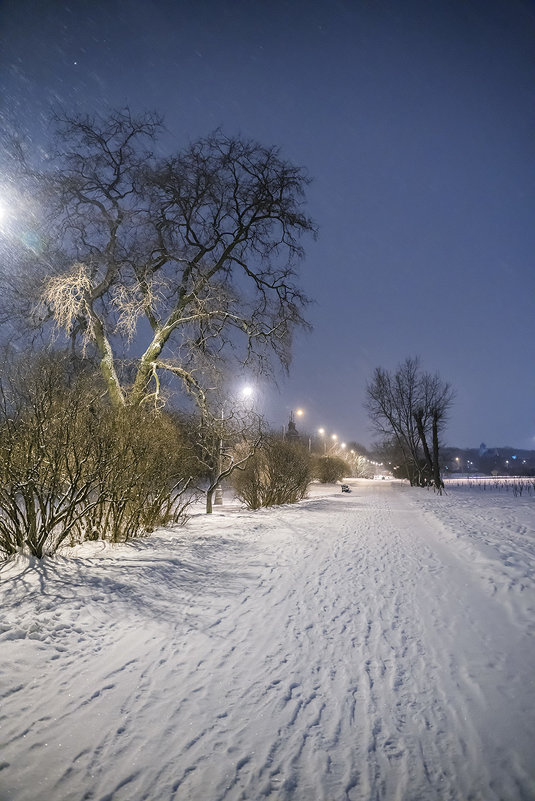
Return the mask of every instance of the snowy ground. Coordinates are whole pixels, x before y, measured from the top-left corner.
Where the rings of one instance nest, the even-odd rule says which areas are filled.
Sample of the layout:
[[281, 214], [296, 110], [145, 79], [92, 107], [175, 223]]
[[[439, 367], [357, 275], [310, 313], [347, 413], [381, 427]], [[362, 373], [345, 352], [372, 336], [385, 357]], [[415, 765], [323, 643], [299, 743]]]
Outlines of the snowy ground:
[[92, 543], [39, 564], [20, 558], [0, 570], [0, 801], [270, 801], [372, 801], [527, 801], [535, 798], [535, 498], [462, 489], [443, 497], [388, 482], [355, 481], [350, 496], [325, 488], [297, 506], [251, 513], [227, 506], [210, 518], [197, 514], [186, 527], [118, 548]]

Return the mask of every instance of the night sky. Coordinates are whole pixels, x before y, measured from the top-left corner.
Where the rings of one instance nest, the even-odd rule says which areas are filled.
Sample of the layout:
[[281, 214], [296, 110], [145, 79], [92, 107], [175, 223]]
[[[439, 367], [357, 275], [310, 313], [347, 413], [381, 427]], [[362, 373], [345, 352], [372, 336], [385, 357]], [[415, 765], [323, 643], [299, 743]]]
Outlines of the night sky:
[[114, 1], [0, 0], [0, 91], [3, 122], [17, 120], [40, 146], [52, 104], [83, 112], [128, 105], [135, 111], [153, 109], [163, 113], [169, 133], [164, 143], [170, 151], [220, 126], [229, 134], [240, 134], [280, 146], [285, 157], [305, 167], [313, 180], [308, 192], [308, 211], [320, 227], [318, 242], [308, 241], [301, 270], [303, 290], [317, 302], [308, 310], [314, 333], [297, 336], [290, 379], [281, 379], [279, 389], [258, 385], [269, 420], [282, 427], [291, 409], [303, 408], [307, 415], [299, 425], [312, 431], [320, 425], [344, 439], [370, 444], [372, 437], [363, 404], [366, 383], [376, 365], [391, 369], [408, 356], [420, 355], [424, 367], [450, 382], [458, 394], [444, 440], [459, 447], [504, 446], [535, 449], [535, 4], [522, 0], [265, 0]]

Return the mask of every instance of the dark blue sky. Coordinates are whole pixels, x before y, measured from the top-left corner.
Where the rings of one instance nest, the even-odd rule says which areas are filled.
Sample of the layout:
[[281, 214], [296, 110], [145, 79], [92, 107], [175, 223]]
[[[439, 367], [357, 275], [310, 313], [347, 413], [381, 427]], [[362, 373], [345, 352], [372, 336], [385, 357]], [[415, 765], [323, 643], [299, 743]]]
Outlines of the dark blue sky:
[[280, 147], [286, 157], [306, 167], [314, 181], [309, 191], [309, 212], [321, 228], [318, 242], [309, 242], [302, 270], [302, 286], [316, 301], [309, 314], [315, 332], [297, 338], [290, 380], [282, 380], [279, 392], [261, 386], [269, 419], [282, 426], [292, 408], [304, 407], [309, 430], [322, 425], [347, 440], [371, 441], [363, 405], [365, 385], [375, 366], [393, 368], [408, 356], [420, 355], [424, 366], [452, 383], [458, 394], [445, 440], [463, 448], [481, 443], [535, 449], [535, 4], [526, 0], [311, 0], [257, 2], [240, 0], [113, 1], [1, 0], [0, 5], [0, 81], [2, 116], [21, 119], [38, 144], [51, 102], [83, 111], [128, 104], [135, 110], [156, 109], [165, 115], [171, 149], [221, 126], [229, 133], [240, 133]]

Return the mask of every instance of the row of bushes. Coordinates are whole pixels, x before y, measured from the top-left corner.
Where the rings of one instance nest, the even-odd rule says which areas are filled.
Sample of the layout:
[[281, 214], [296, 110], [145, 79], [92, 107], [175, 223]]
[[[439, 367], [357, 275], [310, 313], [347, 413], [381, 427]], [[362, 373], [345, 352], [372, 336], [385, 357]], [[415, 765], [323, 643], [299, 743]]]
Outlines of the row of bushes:
[[[119, 543], [152, 531], [157, 527], [186, 521], [188, 506], [198, 495], [199, 488], [213, 483], [222, 434], [219, 430], [210, 438], [200, 433], [199, 419], [182, 417], [172, 413], [136, 408], [113, 409], [106, 400], [106, 394], [98, 378], [64, 355], [33, 357], [5, 363], [0, 378], [0, 555], [8, 556], [25, 547], [38, 558], [54, 552], [63, 543], [73, 544], [97, 538]], [[339, 458], [311, 456], [303, 446], [265, 434], [253, 454], [242, 429], [235, 441], [233, 460], [240, 466], [229, 475], [237, 496], [251, 509], [293, 503], [303, 498], [312, 479], [333, 483], [349, 473], [348, 465]], [[206, 441], [213, 442], [212, 453], [207, 453]]]
[[260, 449], [251, 457], [243, 469], [235, 472], [232, 477], [232, 482], [236, 495], [249, 509], [255, 509], [296, 502], [305, 496], [309, 485], [314, 478], [323, 483], [332, 483], [350, 474], [350, 469], [346, 462], [336, 457], [323, 457], [311, 456], [303, 446], [276, 438], [267, 438]]
[[195, 473], [195, 461], [178, 422], [170, 416], [139, 409], [114, 410], [104, 400], [104, 394], [94, 376], [72, 372], [67, 359], [47, 357], [26, 362], [22, 361], [3, 371], [0, 383], [0, 552], [7, 556], [24, 546], [37, 557], [53, 552], [65, 541], [72, 543], [97, 538], [120, 542], [161, 525], [183, 521], [191, 495], [186, 491]]

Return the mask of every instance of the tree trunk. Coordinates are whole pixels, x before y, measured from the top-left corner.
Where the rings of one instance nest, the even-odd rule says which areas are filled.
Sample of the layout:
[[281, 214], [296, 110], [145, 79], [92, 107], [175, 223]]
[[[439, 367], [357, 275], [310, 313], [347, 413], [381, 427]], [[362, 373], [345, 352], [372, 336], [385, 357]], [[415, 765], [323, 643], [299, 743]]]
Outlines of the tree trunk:
[[414, 417], [417, 427], [418, 432], [424, 453], [430, 476], [434, 475], [433, 463], [431, 455], [426, 438], [425, 432], [423, 424], [423, 418], [421, 413], [415, 413]]
[[168, 333], [166, 336], [161, 330], [153, 339], [151, 343], [139, 360], [139, 364], [129, 399], [130, 403], [134, 406], [138, 406], [144, 401], [148, 394], [147, 389], [149, 383], [154, 374], [154, 364], [160, 355], [163, 347], [168, 338]]
[[432, 430], [433, 442], [433, 452], [434, 486], [441, 495], [445, 486], [440, 474], [439, 451], [438, 426], [438, 416], [435, 412], [433, 416], [433, 426]]
[[213, 495], [215, 490], [215, 486], [213, 487], [209, 487], [206, 494], [206, 514], [212, 514], [213, 508]]
[[88, 304], [87, 308], [90, 318], [94, 336], [94, 340], [101, 357], [100, 367], [102, 375], [106, 384], [111, 401], [114, 407], [120, 408], [125, 406], [125, 398], [117, 375], [115, 370], [113, 352], [110, 344], [107, 338], [101, 321], [98, 316]]

